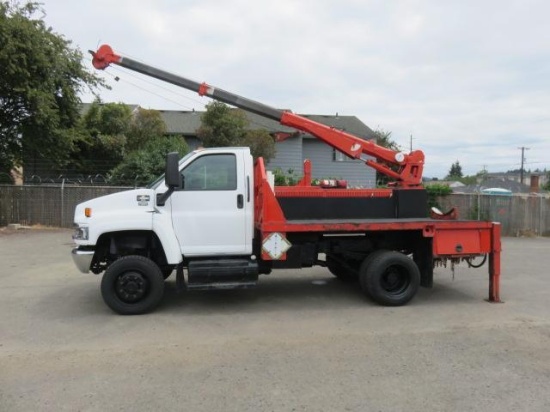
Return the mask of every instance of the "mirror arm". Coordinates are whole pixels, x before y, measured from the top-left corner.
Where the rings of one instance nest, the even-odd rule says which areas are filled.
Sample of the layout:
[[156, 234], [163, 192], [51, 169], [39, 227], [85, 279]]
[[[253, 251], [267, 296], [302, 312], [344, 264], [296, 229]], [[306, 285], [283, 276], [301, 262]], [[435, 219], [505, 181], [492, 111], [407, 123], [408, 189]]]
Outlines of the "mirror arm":
[[157, 194], [157, 200], [156, 202], [157, 206], [165, 206], [165, 204], [169, 197], [171, 196], [175, 189], [174, 187], [169, 187], [167, 191], [166, 192]]

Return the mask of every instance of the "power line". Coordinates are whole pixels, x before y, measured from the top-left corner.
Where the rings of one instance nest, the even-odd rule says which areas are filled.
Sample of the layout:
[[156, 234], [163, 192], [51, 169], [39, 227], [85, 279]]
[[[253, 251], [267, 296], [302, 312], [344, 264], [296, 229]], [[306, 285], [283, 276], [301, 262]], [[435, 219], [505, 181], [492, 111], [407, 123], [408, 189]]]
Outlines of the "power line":
[[[168, 98], [165, 96], [155, 92], [136, 84], [126, 79], [124, 79], [125, 82], [141, 90], [171, 102], [176, 104], [188, 110], [193, 110], [193, 108], [188, 106], [186, 106], [179, 102], [172, 99]], [[111, 76], [116, 80], [114, 81], [119, 81], [121, 80], [119, 76], [116, 76], [109, 72], [105, 73]]]
[[[205, 108], [206, 104], [198, 100], [181, 94], [153, 82], [148, 81], [139, 76], [134, 75], [129, 71], [124, 69], [117, 66], [110, 66], [110, 69], [115, 69], [136, 79], [170, 92], [178, 96], [199, 104]], [[124, 79], [125, 82], [139, 89], [149, 93], [176, 104], [188, 110], [196, 110], [192, 107], [186, 106], [179, 102], [162, 95], [128, 80]], [[268, 127], [249, 118], [248, 117], [249, 124], [254, 125], [260, 129], [270, 131], [269, 127]], [[121, 81], [121, 78], [107, 71], [104, 72], [117, 81]], [[206, 96], [210, 102], [212, 99]]]
[[[204, 102], [194, 98], [192, 98], [181, 93], [179, 93], [165, 86], [159, 84], [155, 82], [147, 80], [141, 76], [136, 75], [129, 70], [123, 68], [119, 66], [113, 65], [115, 66], [110, 66], [110, 68], [125, 74], [146, 83], [164, 90], [177, 96], [188, 100], [201, 106], [207, 106]], [[161, 97], [166, 98], [162, 94]], [[180, 103], [174, 102], [180, 105]], [[173, 102], [173, 100], [169, 100]], [[131, 84], [133, 83], [128, 82]]]

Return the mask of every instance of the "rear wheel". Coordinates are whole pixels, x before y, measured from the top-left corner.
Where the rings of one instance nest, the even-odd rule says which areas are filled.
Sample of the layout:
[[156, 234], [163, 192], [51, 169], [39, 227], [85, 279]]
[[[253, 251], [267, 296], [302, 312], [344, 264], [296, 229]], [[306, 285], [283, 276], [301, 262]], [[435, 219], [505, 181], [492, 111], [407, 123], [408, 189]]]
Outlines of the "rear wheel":
[[152, 310], [159, 304], [163, 296], [164, 290], [164, 280], [163, 275], [159, 267], [152, 261], [142, 256], [125, 256], [115, 261], [108, 267], [103, 276], [101, 284], [101, 290], [102, 296], [105, 302], [111, 309], [120, 314], [127, 315], [143, 314]]
[[418, 291], [420, 280], [420, 272], [415, 262], [403, 254], [395, 251], [378, 251], [367, 257], [361, 267], [360, 274], [361, 285], [366, 294], [378, 303], [387, 306], [400, 306], [405, 304], [411, 300]]

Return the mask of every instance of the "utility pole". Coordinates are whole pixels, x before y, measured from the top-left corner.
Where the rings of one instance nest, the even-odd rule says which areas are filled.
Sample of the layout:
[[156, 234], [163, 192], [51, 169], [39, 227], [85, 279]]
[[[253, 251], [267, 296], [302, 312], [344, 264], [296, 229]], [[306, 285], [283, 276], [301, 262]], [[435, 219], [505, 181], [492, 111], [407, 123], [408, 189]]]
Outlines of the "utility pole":
[[525, 150], [530, 150], [530, 148], [522, 146], [517, 148], [521, 150], [521, 159], [520, 178], [520, 183], [523, 184], [524, 170], [524, 166], [525, 158], [524, 154]]

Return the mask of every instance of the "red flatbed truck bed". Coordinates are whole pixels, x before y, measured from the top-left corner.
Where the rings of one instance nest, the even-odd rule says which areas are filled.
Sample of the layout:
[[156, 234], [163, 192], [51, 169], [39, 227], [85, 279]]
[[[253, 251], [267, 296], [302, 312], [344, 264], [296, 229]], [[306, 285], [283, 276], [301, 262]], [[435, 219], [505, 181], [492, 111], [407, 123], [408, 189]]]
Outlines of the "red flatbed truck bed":
[[[423, 286], [432, 286], [433, 274], [428, 265], [432, 268], [434, 263], [449, 261], [453, 264], [479, 256], [487, 255], [489, 262], [489, 283], [488, 302], [500, 303], [500, 280], [501, 228], [500, 223], [494, 222], [466, 220], [446, 220], [430, 218], [388, 218], [308, 219], [287, 219], [280, 202], [282, 197], [305, 194], [317, 199], [314, 193], [324, 189], [306, 187], [275, 187], [274, 191], [269, 184], [262, 160], [256, 163], [255, 174], [255, 194], [256, 198], [255, 211], [255, 225], [262, 242], [276, 232], [289, 239], [298, 234], [315, 234], [319, 236], [360, 235], [375, 237], [379, 234], [388, 235], [405, 233], [414, 233], [418, 239], [424, 239], [424, 246], [421, 250], [420, 266], [424, 265]], [[342, 192], [352, 197], [356, 194], [361, 195], [363, 190], [346, 189]], [[382, 188], [377, 195], [384, 196], [392, 192]], [[262, 259], [270, 261], [270, 256], [263, 250]], [[323, 190], [326, 195], [337, 193], [337, 190]], [[306, 163], [304, 175], [308, 175], [308, 167]], [[372, 194], [372, 189], [365, 192]], [[423, 261], [427, 256], [428, 262]], [[284, 255], [279, 259], [284, 260]]]

